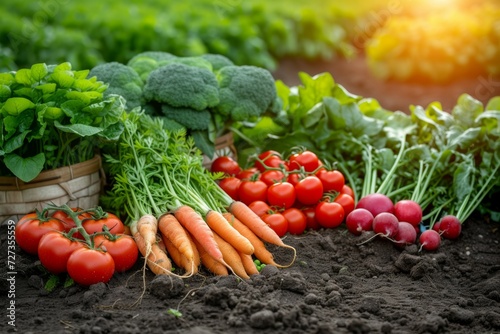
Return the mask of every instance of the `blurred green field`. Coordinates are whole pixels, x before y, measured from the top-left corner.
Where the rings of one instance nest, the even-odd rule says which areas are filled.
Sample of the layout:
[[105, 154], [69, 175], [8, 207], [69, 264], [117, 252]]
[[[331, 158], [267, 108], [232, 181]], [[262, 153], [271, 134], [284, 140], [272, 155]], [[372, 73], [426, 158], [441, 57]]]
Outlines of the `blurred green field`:
[[[500, 34], [500, 15], [498, 1], [448, 0], [360, 0], [338, 1], [311, 0], [306, 2], [295, 0], [284, 1], [200, 0], [171, 1], [159, 0], [98, 1], [74, 2], [59, 0], [41, 0], [31, 1], [3, 0], [0, 5], [0, 70], [14, 70], [40, 62], [57, 63], [68, 61], [76, 68], [90, 68], [102, 62], [116, 61], [125, 63], [137, 53], [149, 50], [167, 51], [179, 56], [188, 56], [209, 53], [223, 54], [239, 65], [247, 64], [260, 66], [273, 71], [280, 60], [287, 57], [327, 60], [361, 54], [368, 48], [367, 56], [373, 72], [383, 78], [402, 79], [430, 75], [432, 80], [445, 78], [447, 73], [455, 73], [457, 67], [473, 67], [483, 72], [498, 73]], [[433, 65], [437, 53], [446, 53], [445, 62], [453, 65]], [[485, 22], [482, 32], [470, 34], [470, 27]], [[427, 71], [415, 70], [422, 67], [424, 63]], [[465, 29], [455, 29], [466, 23]], [[442, 34], [448, 34], [449, 38], [442, 38]], [[464, 49], [468, 56], [463, 58]]]

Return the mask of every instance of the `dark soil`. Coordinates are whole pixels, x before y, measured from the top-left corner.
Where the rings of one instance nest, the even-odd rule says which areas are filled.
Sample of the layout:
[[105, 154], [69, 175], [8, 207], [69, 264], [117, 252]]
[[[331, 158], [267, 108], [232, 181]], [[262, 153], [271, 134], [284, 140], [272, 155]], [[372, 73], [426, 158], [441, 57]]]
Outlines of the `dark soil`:
[[[215, 277], [204, 271], [198, 276], [182, 280], [165, 276], [156, 277], [148, 271], [145, 278], [146, 290], [140, 305], [131, 306], [141, 296], [143, 285], [139, 262], [132, 271], [117, 275], [107, 284], [99, 284], [86, 288], [78, 286], [64, 287], [60, 286], [50, 293], [42, 288], [47, 279], [40, 270], [35, 257], [27, 255], [16, 248], [15, 275], [2, 273], [2, 320], [0, 326], [0, 333], [103, 333], [378, 333], [500, 333], [500, 232], [498, 223], [488, 223], [484, 219], [467, 221], [458, 240], [444, 240], [437, 252], [419, 251], [416, 244], [400, 250], [389, 241], [377, 238], [362, 245], [357, 245], [369, 236], [354, 237], [343, 227], [309, 232], [302, 236], [287, 236], [285, 242], [297, 248], [298, 256], [294, 265], [284, 269], [268, 266], [259, 274], [246, 281], [239, 281], [235, 276]], [[6, 264], [8, 224], [4, 223], [1, 228], [1, 261]], [[8, 306], [5, 302], [15, 301], [15, 327], [8, 325]], [[282, 250], [275, 250], [277, 260], [285, 262], [290, 254]], [[168, 309], [176, 309], [183, 314], [179, 317], [170, 314]], [[15, 277], [14, 285], [7, 284], [5, 277]], [[15, 298], [4, 297], [15, 287]]]
[[[108, 284], [98, 284], [87, 288], [75, 285], [68, 287], [59, 286], [49, 293], [44, 288], [47, 278], [40, 269], [36, 257], [30, 256], [16, 248], [14, 259], [6, 248], [12, 241], [12, 223], [3, 222], [0, 227], [0, 260], [2, 264], [0, 287], [2, 297], [0, 333], [121, 333], [125, 334], [168, 333], [287, 333], [458, 333], [500, 333], [500, 225], [477, 215], [464, 223], [462, 235], [456, 240], [443, 240], [438, 252], [419, 251], [416, 244], [400, 250], [387, 240], [376, 238], [362, 245], [357, 245], [370, 236], [355, 237], [343, 227], [309, 232], [301, 236], [286, 235], [285, 242], [297, 248], [297, 259], [291, 267], [283, 269], [268, 266], [259, 274], [246, 281], [237, 280], [235, 276], [215, 277], [203, 270], [198, 276], [182, 280], [165, 276], [156, 277], [148, 271], [143, 282], [140, 261], [131, 272], [115, 275]], [[439, 99], [445, 108], [454, 104], [459, 94], [468, 91], [473, 95], [481, 81], [466, 81], [445, 87], [387, 83], [371, 78], [360, 60], [355, 61], [356, 67], [340, 62], [323, 67], [289, 60], [275, 74], [289, 84], [298, 83], [297, 71], [315, 74], [331, 68], [335, 79], [353, 93], [376, 98], [389, 110], [407, 110], [409, 104], [424, 104]], [[273, 249], [278, 262], [285, 263], [291, 255], [283, 249]], [[169, 309], [181, 311], [182, 317], [169, 313]], [[134, 305], [143, 292], [143, 286], [145, 290], [141, 303]], [[491, 95], [500, 95], [498, 86], [491, 85], [497, 92]]]

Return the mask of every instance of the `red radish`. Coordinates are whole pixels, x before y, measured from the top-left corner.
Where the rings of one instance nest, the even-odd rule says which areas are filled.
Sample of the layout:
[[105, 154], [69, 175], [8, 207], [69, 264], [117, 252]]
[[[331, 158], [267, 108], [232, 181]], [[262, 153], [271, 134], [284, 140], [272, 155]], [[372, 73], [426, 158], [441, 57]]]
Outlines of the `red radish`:
[[438, 221], [437, 223], [436, 221], [432, 227], [432, 229], [436, 231], [436, 232], [440, 232], [440, 227], [441, 221]]
[[417, 202], [410, 200], [399, 200], [394, 206], [394, 213], [400, 222], [407, 222], [414, 226], [419, 225], [422, 219], [422, 211], [421, 207]]
[[441, 237], [439, 233], [434, 230], [427, 230], [423, 232], [422, 233], [419, 238], [419, 241], [421, 245], [420, 250], [423, 248], [423, 249], [432, 251], [438, 249], [440, 245], [441, 239]]
[[394, 210], [394, 205], [391, 199], [387, 196], [383, 194], [377, 193], [373, 193], [368, 195], [367, 195], [360, 199], [357, 204], [355, 208], [362, 208], [366, 209], [371, 212], [374, 217], [375, 217], [380, 213], [384, 212], [393, 214]]
[[442, 217], [439, 224], [439, 232], [441, 232], [443, 237], [449, 239], [454, 239], [458, 238], [461, 233], [462, 226], [459, 220], [456, 216], [451, 215], [447, 215], [443, 217]]
[[416, 242], [417, 234], [415, 227], [411, 224], [407, 222], [401, 222], [401, 220], [398, 224], [398, 230], [394, 238], [394, 240], [397, 246], [402, 247], [403, 247], [407, 245], [413, 244]]
[[398, 231], [399, 226], [399, 222], [397, 218], [394, 214], [386, 212], [382, 212], [375, 216], [373, 220], [372, 227], [374, 232], [378, 235], [380, 235], [391, 239], [395, 237]]
[[360, 209], [355, 209], [348, 214], [346, 218], [346, 226], [349, 231], [350, 232], [355, 235], [360, 235], [364, 231], [368, 231], [372, 230], [372, 224], [374, 218], [370, 211], [362, 208], [358, 208]]

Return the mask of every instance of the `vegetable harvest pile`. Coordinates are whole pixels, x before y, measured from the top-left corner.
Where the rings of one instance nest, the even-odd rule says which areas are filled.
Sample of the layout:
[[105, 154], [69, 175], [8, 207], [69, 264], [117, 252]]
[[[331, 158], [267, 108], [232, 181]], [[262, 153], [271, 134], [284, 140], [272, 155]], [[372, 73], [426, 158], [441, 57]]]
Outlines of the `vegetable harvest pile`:
[[[109, 127], [117, 144], [100, 147], [109, 184], [101, 198], [102, 207], [81, 209], [49, 205], [40, 212], [30, 213], [17, 223], [16, 240], [22, 249], [39, 257], [46, 270], [54, 275], [66, 273], [76, 282], [85, 285], [109, 281], [115, 272], [131, 269], [140, 254], [145, 258], [144, 267], [157, 274], [188, 278], [203, 268], [216, 275], [233, 275], [247, 280], [265, 265], [285, 268], [294, 264], [297, 251], [281, 239], [287, 234], [301, 235], [313, 229], [334, 228], [344, 223], [351, 234], [368, 236], [360, 244], [379, 237], [393, 241], [399, 247], [419, 242], [421, 250], [436, 250], [442, 238], [458, 238], [462, 225], [477, 208], [498, 220], [497, 214], [488, 205], [499, 187], [500, 153], [500, 97], [492, 99], [486, 107], [468, 95], [461, 96], [451, 113], [444, 112], [437, 102], [426, 107], [411, 106], [409, 114], [384, 110], [377, 101], [349, 93], [326, 72], [313, 77], [301, 72], [302, 85], [292, 88], [277, 80], [254, 115], [236, 118], [231, 125], [237, 140], [239, 161], [223, 156], [214, 160], [210, 171], [203, 167], [203, 152], [187, 126], [172, 127], [169, 119], [149, 111], [162, 103], [160, 110], [186, 108], [196, 113], [228, 107], [216, 119], [236, 111], [245, 112], [252, 103], [244, 103], [244, 110], [235, 101], [258, 99], [263, 95], [245, 91], [235, 72], [268, 82], [269, 77], [253, 68], [228, 64], [221, 57], [173, 57], [164, 53], [140, 54], [127, 65], [109, 62], [88, 72], [71, 72], [67, 64], [47, 68], [55, 72], [62, 70], [98, 87], [100, 104], [83, 107], [77, 111], [114, 111]], [[217, 100], [174, 97], [165, 87], [188, 80], [203, 69], [214, 80], [213, 93]], [[270, 246], [282, 247], [288, 258], [276, 262]], [[65, 101], [60, 107], [61, 119], [74, 111]], [[49, 123], [64, 131], [77, 126], [64, 126], [54, 120]], [[231, 90], [231, 74], [239, 93]], [[160, 66], [154, 58], [161, 56], [166, 63]], [[34, 116], [34, 111], [22, 111], [18, 114]], [[20, 75], [4, 76], [0, 78], [20, 79]], [[1, 112], [9, 113], [9, 105], [5, 103]], [[43, 110], [54, 107], [49, 100]], [[111, 77], [104, 69], [117, 71]], [[113, 250], [119, 246], [126, 255]], [[182, 101], [199, 105], [176, 104]], [[100, 77], [82, 78], [88, 74]], [[75, 99], [83, 95], [74, 92]]]

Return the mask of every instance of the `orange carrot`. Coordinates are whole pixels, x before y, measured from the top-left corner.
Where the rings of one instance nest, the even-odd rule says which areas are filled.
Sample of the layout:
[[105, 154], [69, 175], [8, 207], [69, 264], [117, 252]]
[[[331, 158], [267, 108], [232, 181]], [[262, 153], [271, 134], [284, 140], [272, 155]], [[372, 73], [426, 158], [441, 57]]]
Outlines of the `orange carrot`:
[[146, 257], [147, 264], [151, 271], [157, 275], [161, 274], [165, 274], [167, 275], [171, 274], [172, 267], [171, 262], [166, 253], [161, 250], [157, 243], [152, 244], [150, 249], [147, 249], [147, 245], [141, 234], [138, 232], [134, 234], [134, 239], [142, 255]]
[[198, 268], [195, 264], [193, 259], [188, 259], [165, 235], [162, 235], [162, 239], [165, 246], [167, 250], [169, 255], [177, 266], [184, 269], [187, 275], [192, 276], [190, 275], [195, 274], [198, 272]]
[[274, 260], [272, 253], [268, 251], [263, 241], [256, 236], [249, 228], [233, 216], [230, 214], [228, 214], [228, 219], [232, 219], [232, 224], [234, 227], [236, 229], [251, 242], [254, 247], [254, 256], [258, 259], [263, 263], [270, 265], [274, 265], [278, 267], [284, 267], [281, 265], [277, 264]]
[[218, 234], [214, 233], [214, 237], [223, 255], [224, 261], [232, 268], [234, 273], [239, 277], [244, 279], [248, 279], [250, 278], [247, 273], [237, 250], [230, 244], [223, 239]]
[[228, 276], [229, 274], [227, 267], [221, 263], [216, 260], [207, 253], [205, 249], [201, 246], [197, 240], [193, 238], [193, 242], [198, 250], [200, 255], [201, 263], [211, 272], [216, 275], [223, 276]]
[[273, 244], [284, 247], [286, 246], [276, 232], [271, 228], [254, 212], [250, 209], [247, 205], [240, 201], [233, 201], [229, 207], [229, 211], [239, 220], [255, 233], [258, 237], [267, 242]]
[[186, 205], [182, 205], [173, 212], [175, 216], [181, 225], [189, 231], [193, 238], [197, 240], [202, 247], [206, 250], [206, 252], [216, 260], [225, 265], [231, 270], [231, 268], [224, 260], [223, 255], [217, 243], [214, 238], [214, 234], [201, 215], [192, 208]]
[[145, 215], [144, 215], [138, 220], [137, 225], [137, 229], [144, 239], [146, 243], [154, 244], [156, 241], [156, 234], [158, 229], [157, 220], [153, 215], [147, 214]]
[[210, 210], [206, 215], [206, 222], [211, 229], [227, 242], [229, 243], [238, 251], [245, 254], [252, 255], [254, 251], [254, 248], [247, 238], [243, 237], [230, 223], [222, 214], [216, 211]]
[[239, 252], [240, 257], [243, 265], [247, 274], [251, 276], [252, 275], [259, 274], [259, 272], [255, 264], [251, 255], [246, 254]]
[[158, 221], [158, 227], [163, 237], [167, 238], [178, 251], [185, 256], [187, 260], [191, 262], [194, 261], [194, 254], [192, 246], [188, 233], [185, 229], [179, 222], [174, 215], [168, 213], [161, 216]]

